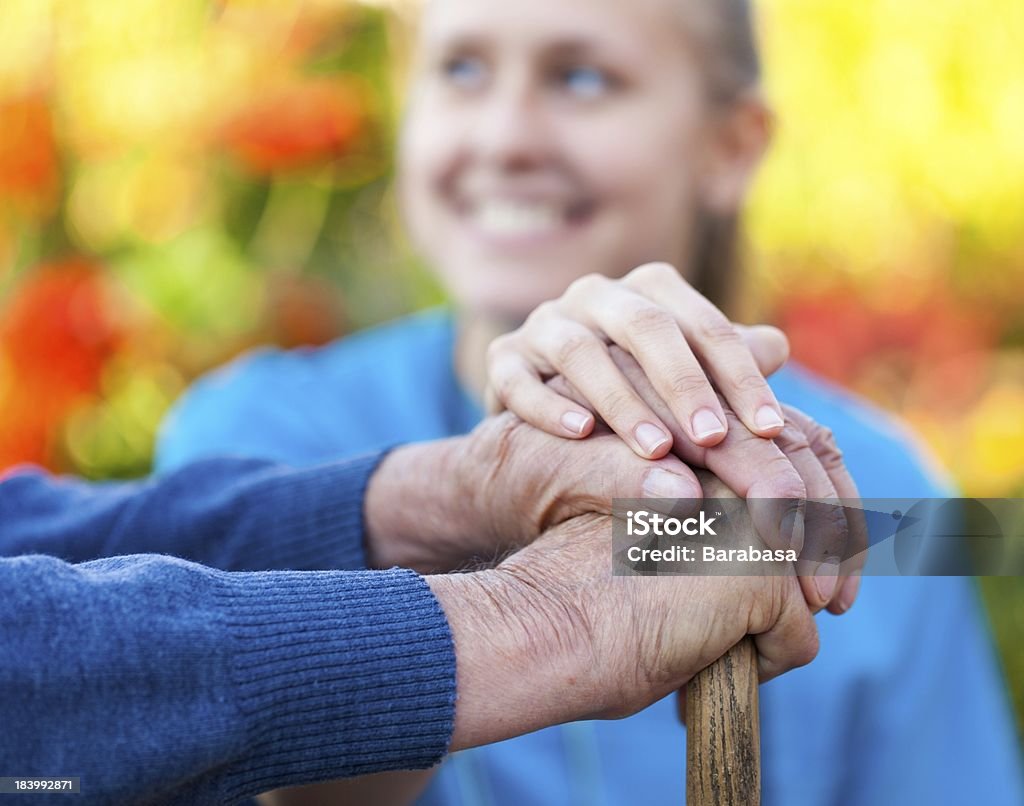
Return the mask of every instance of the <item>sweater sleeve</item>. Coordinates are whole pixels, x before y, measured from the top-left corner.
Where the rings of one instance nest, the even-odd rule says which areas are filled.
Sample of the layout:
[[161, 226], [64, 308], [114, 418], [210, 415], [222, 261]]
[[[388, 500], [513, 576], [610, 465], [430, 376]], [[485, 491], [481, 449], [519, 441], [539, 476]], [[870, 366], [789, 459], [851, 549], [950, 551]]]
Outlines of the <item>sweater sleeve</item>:
[[167, 475], [140, 482], [93, 484], [71, 479], [54, 479], [37, 470], [17, 471], [0, 479], [0, 557], [39, 552], [75, 563], [123, 554], [162, 553], [187, 558], [202, 564], [231, 571], [283, 569], [356, 569], [366, 567], [363, 540], [363, 498], [368, 481], [384, 454], [377, 454], [301, 470], [263, 461], [240, 459], [217, 459], [198, 462]]
[[123, 556], [73, 566], [52, 557], [28, 556], [0, 560], [0, 587], [5, 593], [0, 615], [0, 702], [4, 702], [0, 749], [7, 775], [78, 777], [88, 802], [230, 803], [273, 788], [396, 769], [426, 768], [440, 760], [450, 739], [454, 713], [456, 657], [444, 613], [423, 578], [410, 571], [257, 572], [235, 573], [213, 570], [171, 557]]

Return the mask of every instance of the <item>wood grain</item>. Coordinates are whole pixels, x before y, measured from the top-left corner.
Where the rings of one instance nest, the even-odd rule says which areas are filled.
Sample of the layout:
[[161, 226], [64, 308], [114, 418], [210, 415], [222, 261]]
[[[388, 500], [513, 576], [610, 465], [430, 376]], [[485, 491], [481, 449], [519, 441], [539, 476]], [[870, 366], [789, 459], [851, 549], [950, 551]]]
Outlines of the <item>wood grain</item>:
[[757, 656], [753, 640], [748, 637], [692, 679], [686, 690], [687, 738], [687, 806], [760, 806], [760, 758]]

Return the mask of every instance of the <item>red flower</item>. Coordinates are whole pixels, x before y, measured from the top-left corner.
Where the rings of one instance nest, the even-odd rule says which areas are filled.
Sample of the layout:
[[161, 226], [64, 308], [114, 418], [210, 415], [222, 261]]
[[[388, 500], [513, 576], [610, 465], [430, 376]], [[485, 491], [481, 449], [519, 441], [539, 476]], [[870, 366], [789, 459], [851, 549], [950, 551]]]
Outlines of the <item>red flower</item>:
[[340, 156], [348, 150], [362, 126], [363, 118], [362, 104], [355, 91], [336, 80], [315, 79], [297, 83], [272, 91], [268, 95], [256, 99], [228, 124], [223, 133], [224, 144], [249, 170], [259, 174], [268, 174], [327, 162]]
[[0, 315], [0, 467], [25, 460], [53, 466], [53, 450], [60, 427], [73, 408], [99, 392], [103, 367], [123, 341], [124, 334], [113, 318], [101, 270], [82, 260], [75, 259], [38, 268], [32, 273]]

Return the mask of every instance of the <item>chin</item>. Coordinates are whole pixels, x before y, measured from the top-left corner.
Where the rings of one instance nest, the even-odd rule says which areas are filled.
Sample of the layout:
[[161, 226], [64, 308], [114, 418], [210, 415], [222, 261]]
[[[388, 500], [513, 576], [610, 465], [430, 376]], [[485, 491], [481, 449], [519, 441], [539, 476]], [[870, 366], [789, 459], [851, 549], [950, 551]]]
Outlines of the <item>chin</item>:
[[446, 266], [435, 262], [439, 278], [462, 309], [475, 314], [507, 320], [522, 321], [541, 303], [560, 297], [577, 275], [566, 276], [564, 261], [510, 261], [477, 253], [462, 260], [456, 265], [450, 263]]
[[501, 284], [491, 284], [453, 290], [454, 295], [462, 309], [473, 314], [517, 326], [522, 323], [533, 310], [546, 300], [555, 298], [561, 294], [557, 291], [546, 296], [537, 288], [524, 288], [521, 283], [516, 286]]

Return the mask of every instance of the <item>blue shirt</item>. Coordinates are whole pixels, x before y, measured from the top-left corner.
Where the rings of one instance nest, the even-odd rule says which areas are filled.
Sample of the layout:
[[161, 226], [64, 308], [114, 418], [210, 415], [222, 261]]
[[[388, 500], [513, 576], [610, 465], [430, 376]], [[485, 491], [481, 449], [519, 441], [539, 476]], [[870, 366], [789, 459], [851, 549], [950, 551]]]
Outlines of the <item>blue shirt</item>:
[[[764, 802], [789, 806], [835, 804], [1023, 804], [1024, 797], [1019, 750], [1005, 691], [971, 580], [950, 578], [865, 578], [857, 605], [844, 617], [818, 616], [822, 650], [814, 662], [761, 687]], [[449, 315], [434, 311], [364, 332], [319, 349], [257, 351], [197, 382], [166, 421], [158, 446], [158, 466], [164, 470], [201, 456], [236, 453], [305, 464], [404, 442], [441, 438], [469, 431], [481, 418], [480, 406], [459, 385], [452, 364], [454, 329]], [[421, 799], [421, 804], [587, 804], [679, 804], [684, 800], [685, 734], [669, 698], [626, 720], [559, 726], [448, 758]], [[863, 497], [937, 497], [946, 493], [909, 437], [880, 412], [796, 368], [786, 368], [771, 380], [777, 395], [832, 428]]]
[[[455, 654], [445, 614], [423, 578], [409, 571], [300, 570], [353, 567], [364, 562], [362, 513], [365, 489], [380, 456], [294, 471], [257, 461], [209, 460], [155, 480], [98, 486], [26, 471], [0, 478], [0, 758], [4, 775], [78, 777], [86, 804], [231, 804], [267, 789], [437, 763], [449, 745], [454, 718]], [[66, 803], [63, 793], [41, 793], [32, 802]], [[216, 570], [164, 554], [182, 553], [225, 569]]]

